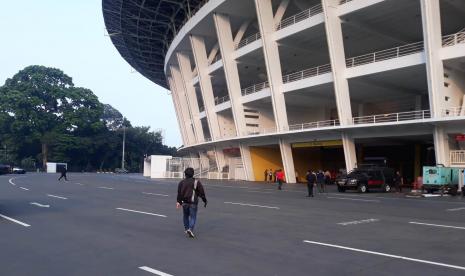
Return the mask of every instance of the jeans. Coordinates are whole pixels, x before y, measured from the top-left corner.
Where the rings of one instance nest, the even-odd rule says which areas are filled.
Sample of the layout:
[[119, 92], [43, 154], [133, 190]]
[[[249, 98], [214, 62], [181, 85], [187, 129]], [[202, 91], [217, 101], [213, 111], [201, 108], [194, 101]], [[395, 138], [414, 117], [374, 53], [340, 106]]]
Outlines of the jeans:
[[189, 229], [193, 231], [195, 226], [197, 213], [197, 205], [195, 204], [189, 204], [185, 203], [182, 205], [183, 209], [183, 221], [185, 230], [187, 230]]

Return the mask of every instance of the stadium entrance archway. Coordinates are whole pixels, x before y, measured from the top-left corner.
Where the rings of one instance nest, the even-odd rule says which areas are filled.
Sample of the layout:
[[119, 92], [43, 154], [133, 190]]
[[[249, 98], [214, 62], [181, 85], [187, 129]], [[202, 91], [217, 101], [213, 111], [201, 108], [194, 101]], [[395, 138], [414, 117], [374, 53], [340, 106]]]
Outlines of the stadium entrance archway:
[[283, 165], [279, 145], [268, 145], [264, 146], [250, 146], [250, 152], [253, 169], [255, 180], [260, 181], [265, 181], [265, 177], [264, 172], [271, 169], [273, 172], [278, 169], [283, 169]]

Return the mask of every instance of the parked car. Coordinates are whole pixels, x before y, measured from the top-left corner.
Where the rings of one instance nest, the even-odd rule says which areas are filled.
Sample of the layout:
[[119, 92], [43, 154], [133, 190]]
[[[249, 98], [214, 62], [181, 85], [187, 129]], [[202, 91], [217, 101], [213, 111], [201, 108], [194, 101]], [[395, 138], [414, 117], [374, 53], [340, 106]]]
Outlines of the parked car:
[[11, 169], [12, 168], [8, 165], [0, 164], [0, 175], [3, 174], [9, 174]]
[[395, 183], [395, 177], [394, 170], [390, 168], [385, 167], [371, 166], [363, 166], [355, 169], [345, 176], [339, 177], [336, 181], [338, 188], [338, 192], [344, 192], [347, 190], [356, 190], [361, 193], [367, 192], [373, 189], [381, 189], [385, 192], [390, 192]]
[[24, 174], [27, 172], [23, 169], [18, 167], [13, 167], [12, 172], [14, 174]]

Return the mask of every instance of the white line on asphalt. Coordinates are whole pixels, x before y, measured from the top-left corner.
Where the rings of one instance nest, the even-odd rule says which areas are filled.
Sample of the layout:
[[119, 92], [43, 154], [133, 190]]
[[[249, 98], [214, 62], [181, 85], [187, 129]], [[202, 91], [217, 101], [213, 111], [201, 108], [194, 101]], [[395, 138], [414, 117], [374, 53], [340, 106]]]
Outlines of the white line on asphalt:
[[357, 199], [350, 198], [336, 197], [326, 197], [329, 199], [336, 199], [347, 200], [356, 201], [371, 202], [381, 202], [378, 200], [373, 200]]
[[162, 272], [146, 266], [141, 266], [143, 267], [139, 267], [139, 269], [149, 272], [156, 275], [163, 276], [173, 276], [173, 275]]
[[1, 217], [10, 221], [21, 225], [25, 227], [30, 227], [30, 225], [14, 219], [10, 217], [0, 214], [0, 218]]
[[166, 218], [168, 216], [152, 213], [146, 212], [134, 210], [122, 208], [117, 208], [115, 209], [129, 212], [131, 212], [145, 214], [155, 216], [162, 217]]
[[100, 186], [102, 187], [98, 187], [96, 188], [103, 189], [112, 190], [115, 188]]
[[381, 256], [409, 261], [423, 263], [450, 268], [462, 270], [465, 270], [465, 267], [453, 265], [442, 263], [424, 260], [395, 255], [372, 251], [359, 249], [348, 247], [331, 244], [312, 241], [306, 240], [303, 241], [306, 243], [318, 245], [329, 247], [337, 248], [347, 250], [353, 251], [370, 254]]
[[16, 185], [12, 180], [16, 178], [11, 178], [10, 180], [9, 178], [9, 183], [14, 186], [16, 186]]
[[160, 196], [167, 197], [170, 195], [162, 194], [152, 193], [146, 192], [142, 192], [142, 194], [151, 195]]
[[24, 190], [29, 191], [29, 189], [23, 187], [19, 187], [19, 188]]
[[271, 192], [261, 191], [255, 190], [251, 190], [247, 192], [253, 193], [257, 193], [270, 194], [274, 192]]
[[408, 222], [411, 224], [421, 225], [437, 227], [448, 228], [458, 229], [465, 230], [465, 227], [453, 226], [445, 225], [431, 224], [427, 223], [413, 222]]
[[77, 185], [81, 185], [82, 186], [84, 184], [78, 183], [74, 183]]
[[64, 200], [68, 199], [69, 198], [54, 195], [50, 194], [47, 194], [47, 196], [55, 198], [63, 199]]
[[44, 205], [36, 202], [32, 202], [29, 204], [44, 208], [48, 208], [51, 206], [49, 205]]
[[465, 210], [465, 207], [462, 207], [458, 208], [448, 209], [445, 211], [456, 211]]
[[239, 205], [243, 206], [258, 207], [262, 208], [277, 209], [281, 209], [278, 207], [269, 206], [259, 205], [245, 203], [241, 203], [227, 202], [223, 202], [226, 204]]
[[371, 218], [369, 219], [367, 219], [355, 221], [344, 222], [338, 223], [336, 224], [346, 226], [349, 225], [353, 225], [366, 223], [377, 222], [379, 221], [379, 219], [375, 219]]

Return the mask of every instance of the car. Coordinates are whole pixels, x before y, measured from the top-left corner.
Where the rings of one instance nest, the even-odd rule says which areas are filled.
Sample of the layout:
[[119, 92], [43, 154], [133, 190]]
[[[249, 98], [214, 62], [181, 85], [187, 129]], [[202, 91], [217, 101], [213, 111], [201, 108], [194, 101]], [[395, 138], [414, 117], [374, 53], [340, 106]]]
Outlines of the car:
[[23, 169], [18, 167], [13, 167], [12, 172], [14, 174], [24, 174], [27, 172]]
[[127, 174], [129, 172], [125, 169], [119, 168], [116, 168], [115, 171], [115, 173]]
[[390, 192], [395, 183], [395, 177], [394, 170], [390, 168], [385, 167], [371, 166], [362, 166], [353, 170], [348, 174], [344, 176], [339, 177], [336, 181], [338, 188], [338, 192], [344, 192], [347, 190], [356, 190], [361, 193], [365, 193], [373, 189], [381, 189], [385, 192]]
[[0, 164], [0, 175], [5, 174], [9, 174], [11, 169], [12, 168], [8, 165]]

